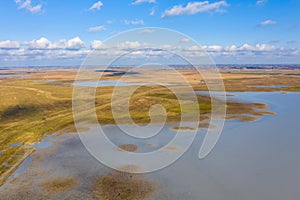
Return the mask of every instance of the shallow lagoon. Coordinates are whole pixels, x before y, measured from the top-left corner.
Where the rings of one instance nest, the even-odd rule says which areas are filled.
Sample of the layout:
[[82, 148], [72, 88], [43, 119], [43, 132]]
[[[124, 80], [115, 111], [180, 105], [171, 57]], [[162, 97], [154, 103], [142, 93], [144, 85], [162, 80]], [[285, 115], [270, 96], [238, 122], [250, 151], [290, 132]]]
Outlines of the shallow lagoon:
[[265, 88], [268, 89], [266, 88], [275, 89], [279, 89], [284, 87], [286, 86], [275, 85], [271, 85], [269, 86], [247, 86], [250, 88]]
[[131, 86], [140, 85], [151, 84], [149, 83], [130, 83], [122, 81], [108, 80], [102, 80], [98, 81], [78, 81], [74, 83], [74, 86], [89, 87], [97, 87], [114, 86]]
[[[162, 170], [144, 175], [158, 186], [152, 199], [170, 199], [197, 200], [201, 199], [226, 200], [238, 199], [291, 200], [298, 199], [300, 195], [300, 155], [299, 114], [300, 108], [299, 103], [300, 93], [281, 94], [277, 92], [265, 93], [243, 92], [245, 93], [235, 93], [229, 98], [255, 102], [266, 103], [270, 105], [270, 110], [278, 114], [273, 116], [264, 116], [260, 121], [250, 122], [226, 121], [222, 136], [209, 156], [202, 160], [198, 160], [198, 152], [204, 136], [204, 130], [200, 131], [190, 149], [177, 162]], [[66, 134], [61, 136], [55, 136], [49, 140], [54, 144], [47, 149], [38, 149], [31, 157], [32, 161], [27, 164], [24, 171], [11, 176], [12, 184], [7, 183], [0, 191], [6, 199], [13, 199], [25, 194], [30, 197], [45, 197], [43, 190], [39, 187], [40, 183], [52, 177], [63, 176], [69, 176], [77, 178], [81, 184], [63, 193], [45, 196], [50, 199], [63, 198], [92, 199], [91, 184], [95, 178], [109, 173], [110, 169], [97, 162], [85, 149], [76, 134]], [[164, 135], [157, 141], [146, 142], [158, 144], [165, 140], [169, 140], [174, 132], [170, 129], [175, 124], [169, 124], [163, 128]], [[115, 126], [105, 126], [106, 129], [112, 132], [111, 137], [117, 144], [121, 144], [121, 138], [116, 136], [119, 129]], [[139, 151], [146, 151], [154, 147], [146, 147], [144, 141], [138, 144], [143, 147]], [[135, 141], [122, 141], [127, 144]]]
[[26, 76], [13, 74], [0, 74], [0, 79], [16, 78], [21, 78], [19, 79], [23, 78], [21, 79], [26, 78]]

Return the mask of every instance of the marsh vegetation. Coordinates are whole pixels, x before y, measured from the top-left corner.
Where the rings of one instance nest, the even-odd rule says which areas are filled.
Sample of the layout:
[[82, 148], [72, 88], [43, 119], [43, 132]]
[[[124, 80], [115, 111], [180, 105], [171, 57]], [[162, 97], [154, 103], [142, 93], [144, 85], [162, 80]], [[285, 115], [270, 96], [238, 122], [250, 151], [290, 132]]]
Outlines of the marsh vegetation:
[[[74, 127], [73, 123], [72, 106], [72, 84], [76, 75], [76, 69], [61, 69], [59, 70], [47, 69], [37, 71], [32, 69], [17, 69], [9, 70], [2, 70], [2, 73], [12, 73], [21, 77], [15, 77], [0, 79], [0, 94], [1, 98], [0, 107], [0, 122], [0, 185], [11, 174], [26, 156], [30, 155], [35, 150], [34, 145], [39, 142], [46, 136], [67, 127]], [[189, 106], [181, 107], [175, 95], [168, 88], [157, 85], [147, 85], [139, 88], [135, 91], [130, 100], [129, 108], [131, 117], [135, 123], [146, 124], [150, 122], [149, 110], [152, 105], [161, 104], [166, 110], [167, 118], [167, 122], [175, 122], [181, 119], [182, 110], [187, 112], [191, 112]], [[228, 73], [228, 70], [222, 74], [226, 90], [231, 91], [300, 91], [300, 78], [297, 74], [297, 70], [293, 71], [279, 71], [275, 74], [266, 72], [262, 73], [247, 74], [240, 72]], [[227, 102], [227, 119], [237, 119], [243, 121], [251, 121], [258, 120], [261, 116], [275, 114], [268, 111], [268, 105], [255, 102], [251, 103], [239, 102]], [[111, 109], [111, 102], [113, 86], [106, 87], [98, 87], [96, 91], [95, 105], [98, 121], [102, 124], [115, 124]], [[207, 90], [205, 83], [201, 82], [202, 77], [192, 71], [183, 68], [180, 71], [192, 85], [195, 90]], [[211, 106], [211, 101], [210, 97], [198, 95], [198, 105], [201, 116], [200, 121], [205, 120], [210, 118]], [[106, 80], [118, 80], [120, 74], [125, 75], [126, 68], [102, 72]], [[281, 85], [285, 86], [281, 88], [275, 88], [247, 87], [250, 85]], [[135, 73], [131, 73], [127, 76], [134, 75], [133, 82], [142, 81], [144, 74]], [[175, 81], [170, 80], [172, 87], [179, 87]], [[162, 77], [164, 72], [155, 72]], [[18, 142], [19, 145], [10, 145]], [[26, 78], [22, 77], [26, 74]]]

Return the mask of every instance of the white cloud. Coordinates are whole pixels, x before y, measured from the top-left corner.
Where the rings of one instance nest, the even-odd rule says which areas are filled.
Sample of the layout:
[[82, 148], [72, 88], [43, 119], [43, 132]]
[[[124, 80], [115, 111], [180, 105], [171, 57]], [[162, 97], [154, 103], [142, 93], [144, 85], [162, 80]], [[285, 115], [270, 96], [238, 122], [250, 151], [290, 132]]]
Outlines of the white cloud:
[[200, 51], [204, 49], [202, 49], [198, 46], [197, 45], [193, 45], [193, 46], [188, 47], [184, 50], [191, 51]]
[[162, 44], [158, 46], [154, 44], [143, 43], [137, 40], [128, 41], [124, 41], [120, 43], [106, 44], [99, 40], [95, 40], [90, 43], [90, 45], [86, 45], [78, 36], [68, 40], [64, 39], [52, 42], [44, 36], [40, 38], [35, 40], [22, 42], [18, 41], [12, 41], [8, 40], [0, 41], [0, 60], [8, 63], [14, 60], [18, 63], [22, 60], [50, 60], [57, 59], [73, 61], [75, 59], [82, 59], [93, 50], [97, 49], [96, 52], [104, 58], [113, 59], [114, 57], [128, 53], [135, 59], [146, 57], [159, 58], [163, 57], [161, 49], [169, 51], [190, 59], [196, 59], [200, 56], [205, 56], [205, 51], [214, 58], [222, 59], [227, 61], [239, 59], [244, 60], [247, 62], [249, 58], [254, 61], [258, 59], [262, 60], [267, 59], [271, 61], [279, 57], [283, 61], [290, 59], [296, 60], [300, 55], [298, 48], [289, 48], [277, 46], [270, 44], [259, 43], [255, 44], [250, 44], [246, 43], [239, 45], [234, 44], [222, 46], [220, 45], [206, 45], [202, 46], [192, 45], [188, 45], [194, 43], [181, 43], [184, 42], [189, 42], [188, 38], [183, 37], [181, 42], [176, 45], [166, 44]]
[[100, 10], [100, 9], [103, 5], [104, 4], [100, 1], [99, 1], [95, 3], [88, 9], [91, 10]]
[[223, 49], [223, 47], [218, 45], [213, 45], [209, 46], [203, 46], [202, 48], [207, 51], [211, 52], [218, 51], [222, 51]]
[[29, 8], [29, 11], [32, 13], [36, 13], [41, 12], [42, 8], [42, 5], [40, 4]]
[[14, 1], [18, 4], [19, 4], [19, 8], [21, 9], [26, 8], [30, 8], [31, 6], [31, 0], [27, 0], [23, 1], [19, 0]]
[[67, 40], [63, 39], [56, 42], [52, 42], [47, 39], [48, 38], [42, 37], [41, 38], [37, 40], [33, 40], [29, 42], [24, 42], [24, 48], [34, 50], [64, 50], [77, 50], [81, 49], [85, 47], [85, 43], [78, 37], [73, 38], [69, 40]]
[[43, 37], [39, 38], [41, 39], [30, 41], [32, 42], [28, 42], [28, 48], [33, 49], [45, 49], [52, 48], [52, 44], [51, 43], [47, 38]]
[[257, 25], [261, 27], [262, 27], [270, 25], [274, 25], [278, 23], [277, 22], [273, 20], [264, 20], [266, 21], [263, 21]]
[[138, 48], [142, 47], [142, 44], [137, 41], [126, 41], [124, 42], [119, 44], [118, 47], [120, 49], [131, 49]]
[[156, 0], [136, 0], [131, 4], [136, 5], [143, 3], [156, 3]]
[[78, 37], [76, 37], [67, 41], [67, 48], [65, 49], [70, 49], [77, 50], [85, 47], [85, 43]]
[[230, 45], [232, 46], [228, 46], [224, 47], [224, 50], [227, 51], [237, 51], [238, 49], [239, 48], [235, 45]]
[[24, 9], [30, 12], [31, 13], [37, 13], [42, 11], [42, 5], [40, 4], [32, 5], [32, 4], [31, 0], [15, 0], [16, 5], [17, 4], [19, 9]]
[[82, 40], [78, 37], [73, 38], [69, 40], [64, 39], [54, 42], [52, 42], [44, 37], [40, 37], [42, 38], [30, 41], [11, 41], [7, 40], [3, 41], [0, 41], [0, 59], [2, 65], [19, 65], [21, 62], [25, 65], [49, 65], [53, 64], [55, 65], [63, 62], [68, 63], [72, 62], [75, 63], [80, 63], [84, 58], [87, 55], [91, 52], [91, 49], [87, 48]]
[[94, 26], [96, 27], [91, 27], [87, 30], [90, 32], [101, 31], [106, 30], [105, 26]]
[[149, 15], [151, 16], [155, 15], [155, 11], [156, 12], [154, 8], [151, 8]]
[[277, 48], [273, 45], [267, 44], [257, 44], [254, 46], [250, 45], [246, 43], [247, 44], [244, 44], [237, 49], [235, 50], [244, 51], [271, 51], [276, 49]]
[[[244, 44], [239, 46], [233, 45], [226, 46], [214, 45], [207, 46], [205, 45], [201, 47], [204, 50], [208, 52], [232, 52], [240, 52], [242, 51], [247, 52], [245, 51], [252, 52], [272, 51], [276, 50], [276, 47], [274, 45], [266, 44], [260, 44], [260, 43], [253, 45], [251, 45], [247, 43]], [[200, 49], [196, 48], [198, 46], [193, 46], [188, 50], [198, 50]]]
[[257, 0], [256, 3], [257, 6], [261, 6], [267, 3], [268, 0]]
[[102, 49], [106, 47], [106, 45], [101, 41], [99, 40], [95, 40], [91, 42], [91, 47], [90, 45], [91, 49]]
[[256, 44], [255, 47], [256, 50], [261, 51], [272, 51], [276, 49], [277, 48], [273, 45], [267, 44]]
[[212, 3], [209, 3], [209, 1], [205, 1], [201, 2], [188, 2], [186, 6], [180, 5], [176, 5], [171, 8], [172, 9], [165, 10], [163, 14], [162, 13], [162, 17], [169, 17], [181, 15], [193, 15], [198, 13], [209, 12], [223, 12], [225, 11], [220, 8], [228, 6], [227, 2], [225, 1], [220, 1]]
[[142, 20], [124, 20], [124, 24], [129, 25], [143, 25], [144, 23], [144, 21]]
[[20, 43], [16, 41], [6, 40], [4, 41], [0, 41], [0, 49], [16, 49], [20, 48]]

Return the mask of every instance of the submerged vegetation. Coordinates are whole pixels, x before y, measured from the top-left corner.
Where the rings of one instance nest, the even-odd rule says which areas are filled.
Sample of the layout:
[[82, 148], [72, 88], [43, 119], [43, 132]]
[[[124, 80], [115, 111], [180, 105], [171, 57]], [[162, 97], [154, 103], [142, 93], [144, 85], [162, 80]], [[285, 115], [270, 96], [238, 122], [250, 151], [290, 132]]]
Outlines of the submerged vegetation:
[[52, 194], [63, 192], [64, 192], [67, 190], [69, 190], [77, 186], [79, 181], [74, 178], [66, 177], [56, 177], [48, 180], [41, 184], [41, 186], [46, 193], [51, 195]]
[[94, 197], [98, 199], [117, 200], [145, 200], [149, 198], [155, 192], [155, 188], [154, 184], [140, 175], [136, 174], [115, 171], [108, 175], [100, 177], [93, 185], [94, 191], [93, 190]]
[[123, 151], [132, 152], [136, 152], [138, 150], [138, 146], [134, 144], [123, 144], [118, 146], [118, 150]]

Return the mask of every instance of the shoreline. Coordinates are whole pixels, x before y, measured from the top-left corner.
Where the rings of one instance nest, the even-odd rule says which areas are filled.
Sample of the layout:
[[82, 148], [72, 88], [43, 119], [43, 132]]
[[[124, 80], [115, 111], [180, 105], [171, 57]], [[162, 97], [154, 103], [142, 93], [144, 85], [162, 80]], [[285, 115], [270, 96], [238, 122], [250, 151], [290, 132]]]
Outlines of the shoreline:
[[[73, 76], [76, 71], [69, 72], [67, 71], [47, 71], [47, 76], [38, 72], [25, 78], [15, 79], [0, 79], [3, 84], [4, 88], [3, 92], [11, 90], [21, 91], [24, 87], [22, 84], [26, 83], [28, 87], [25, 94], [21, 93], [20, 98], [26, 97], [29, 99], [37, 95], [44, 98], [34, 99], [37, 103], [37, 107], [16, 106], [12, 105], [14, 109], [8, 110], [8, 117], [18, 114], [22, 115], [31, 114], [36, 117], [38, 129], [33, 129], [34, 125], [30, 123], [25, 124], [26, 128], [23, 127], [22, 123], [18, 126], [8, 126], [13, 134], [14, 131], [28, 129], [33, 137], [22, 141], [26, 133], [22, 133], [17, 137], [10, 139], [13, 141], [30, 144], [35, 138], [34, 134], [38, 135], [33, 143], [41, 141], [45, 137], [53, 134], [58, 131], [66, 129], [70, 126], [74, 126], [72, 118], [72, 113], [69, 112], [70, 102], [66, 101], [70, 99], [70, 85], [64, 85], [66, 80], [73, 81]], [[280, 71], [281, 74], [263, 84], [265, 78], [261, 77], [250, 78], [243, 81], [240, 76], [245, 76], [241, 71], [240, 74], [228, 74], [223, 71], [222, 78], [227, 92], [231, 92], [242, 93], [246, 92], [261, 93], [279, 93], [283, 94], [290, 93], [296, 93], [300, 91], [296, 77], [287, 76], [284, 71]], [[256, 119], [245, 116], [242, 114], [248, 114], [260, 120], [265, 115], [276, 114], [269, 112], [262, 113], [262, 110], [268, 111], [268, 108], [264, 109], [253, 107], [253, 110], [249, 109], [254, 105], [250, 105], [243, 104], [243, 101], [235, 100], [230, 107], [228, 115], [236, 114], [228, 119], [223, 120], [235, 119], [246, 122], [251, 121], [256, 121]], [[0, 186], [7, 178], [7, 173], [13, 173], [24, 160], [32, 153], [27, 155], [27, 150], [25, 154], [19, 154], [21, 158], [17, 158], [16, 163], [12, 163], [8, 169], [4, 168], [3, 173], [0, 177]], [[183, 69], [182, 73], [188, 77], [191, 77], [191, 83], [195, 91], [208, 91], [204, 84], [199, 84], [199, 77], [188, 74]], [[209, 106], [204, 105], [202, 114], [200, 114], [200, 122], [209, 119], [211, 114], [207, 113]], [[98, 118], [98, 122], [103, 125], [115, 125], [114, 119], [109, 118]], [[180, 122], [180, 116], [177, 115], [177, 110], [171, 112], [176, 113], [168, 119], [165, 123], [173, 123]], [[150, 122], [148, 118], [139, 118], [137, 116], [136, 120], [132, 120], [137, 124], [147, 124]], [[57, 80], [54, 82], [33, 82], [37, 79], [42, 80]], [[173, 99], [158, 95], [152, 97], [159, 100], [160, 97], [165, 100]], [[268, 85], [273, 86], [281, 84], [282, 88], [268, 87]], [[39, 116], [41, 110], [48, 112], [43, 116]], [[108, 94], [112, 86], [102, 87], [107, 89]], [[254, 86], [258, 85], [263, 87], [247, 87], [248, 84]], [[269, 76], [268, 71], [261, 75]], [[12, 136], [7, 134], [6, 138]], [[238, 106], [233, 103], [240, 103]], [[49, 99], [49, 103], [44, 105]], [[264, 106], [269, 106], [265, 102]], [[99, 107], [100, 111], [104, 107]], [[21, 142], [17, 140], [21, 138]], [[9, 103], [15, 101], [11, 100]], [[259, 110], [258, 113], [254, 111]], [[45, 123], [48, 127], [44, 126]], [[47, 105], [53, 105], [53, 107]], [[45, 115], [49, 113], [49, 116]]]
[[[37, 150], [37, 149], [33, 147], [33, 148], [28, 151], [13, 165], [4, 173], [0, 176], [0, 188], [5, 184], [7, 180], [18, 168], [24, 161], [27, 157], [31, 156], [31, 154]], [[57, 135], [60, 136], [69, 133], [74, 133], [78, 134], [78, 130], [76, 126], [77, 125], [72, 125], [68, 124], [64, 127], [63, 127], [59, 130], [49, 134], [42, 138], [41, 141], [45, 138], [49, 136]], [[257, 121], [261, 120], [261, 118], [271, 113], [271, 112], [266, 111], [265, 114], [257, 116], [256, 120], [240, 120], [241, 124], [243, 122], [250, 122]], [[235, 119], [239, 120], [244, 115], [237, 115], [232, 118], [229, 119], [225, 117], [223, 121], [229, 121]], [[179, 126], [175, 128], [171, 126], [171, 129], [176, 130], [191, 130], [190, 127], [179, 127]], [[175, 120], [173, 121], [166, 121], [165, 124], [169, 124], [181, 122], [176, 120]], [[206, 114], [204, 119], [199, 119], [199, 122], [208, 120], [209, 118]], [[108, 124], [102, 124], [102, 125], [106, 126], [113, 125], [117, 125], [114, 123], [106, 123]], [[260, 103], [267, 106], [269, 105], [265, 103], [264, 103]], [[88, 129], [89, 128], [83, 128], [84, 131]], [[272, 115], [278, 114], [272, 112]], [[198, 129], [202, 128], [201, 127], [200, 125], [197, 129]], [[144, 123], [136, 123], [139, 124], [146, 124]], [[267, 108], [263, 110], [267, 110], [268, 106]]]
[[31, 149], [24, 154], [17, 162], [13, 165], [4, 173], [2, 175], [0, 178], [0, 187], [1, 187], [5, 184], [7, 180], [19, 167], [26, 159], [27, 158], [34, 152], [37, 150], [34, 148], [33, 148]]

